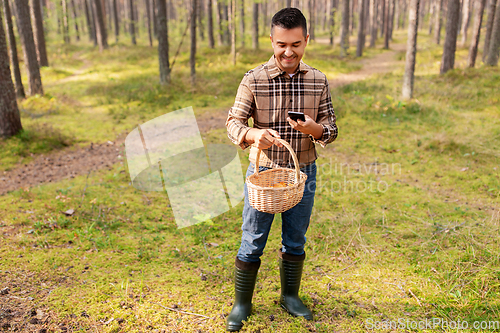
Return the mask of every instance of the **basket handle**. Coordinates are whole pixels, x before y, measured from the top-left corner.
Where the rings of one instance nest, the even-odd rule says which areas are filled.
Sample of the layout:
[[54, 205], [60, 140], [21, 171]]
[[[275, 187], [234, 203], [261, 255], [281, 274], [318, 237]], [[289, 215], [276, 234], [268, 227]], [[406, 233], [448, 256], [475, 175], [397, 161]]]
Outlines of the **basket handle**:
[[[282, 139], [277, 138], [273, 138], [283, 144], [289, 151], [291, 153], [294, 163], [296, 171], [296, 183], [299, 183], [300, 175], [300, 171], [299, 166], [298, 159], [295, 153], [288, 142]], [[263, 150], [259, 149], [258, 150], [256, 158], [254, 171], [254, 175], [258, 175], [259, 171], [259, 164], [260, 156], [262, 151]]]

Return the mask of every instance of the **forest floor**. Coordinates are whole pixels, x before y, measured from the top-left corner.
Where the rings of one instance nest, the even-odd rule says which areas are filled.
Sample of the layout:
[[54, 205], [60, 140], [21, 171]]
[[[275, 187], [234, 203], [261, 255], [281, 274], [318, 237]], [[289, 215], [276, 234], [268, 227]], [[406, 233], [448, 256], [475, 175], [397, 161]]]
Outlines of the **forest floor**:
[[[243, 72], [270, 58], [269, 50], [240, 52], [236, 66], [229, 65], [228, 48], [202, 49], [197, 70], [199, 83], [193, 88], [189, 82], [189, 51], [183, 49], [177, 62], [172, 83], [167, 89], [157, 84], [157, 57], [149, 46], [113, 45], [101, 55], [87, 45], [69, 46], [51, 43], [52, 68], [42, 69], [47, 94], [20, 101], [25, 132], [0, 143], [0, 170], [22, 182], [0, 195], [0, 330], [30, 332], [222, 332], [234, 295], [233, 271], [235, 254], [240, 244], [242, 203], [211, 220], [186, 228], [178, 228], [167, 193], [140, 191], [131, 186], [123, 149], [123, 137], [140, 123], [192, 104], [206, 144], [228, 144], [228, 139], [223, 125]], [[443, 76], [438, 73], [442, 48], [433, 44], [425, 33], [419, 34], [414, 101], [400, 101], [404, 53], [400, 50], [369, 49], [362, 59], [339, 59], [338, 50], [313, 42], [304, 61], [323, 71], [330, 79], [340, 135], [327, 149], [319, 149], [316, 198], [306, 245], [307, 257], [301, 287], [301, 297], [315, 315], [313, 323], [289, 316], [278, 305], [280, 286], [276, 258], [281, 239], [281, 216], [276, 216], [262, 260], [253, 301], [255, 309], [241, 332], [263, 333], [314, 332], [391, 332], [387, 325], [442, 320], [436, 329], [392, 329], [399, 332], [456, 332], [443, 321], [470, 325], [461, 332], [499, 331], [500, 309], [500, 114], [499, 101], [500, 69], [481, 66], [472, 70], [460, 67], [468, 49], [457, 49], [457, 68]], [[403, 45], [406, 32], [397, 32], [394, 45]], [[244, 168], [248, 165], [248, 151], [240, 152], [240, 160]], [[26, 181], [33, 176], [37, 183]]]

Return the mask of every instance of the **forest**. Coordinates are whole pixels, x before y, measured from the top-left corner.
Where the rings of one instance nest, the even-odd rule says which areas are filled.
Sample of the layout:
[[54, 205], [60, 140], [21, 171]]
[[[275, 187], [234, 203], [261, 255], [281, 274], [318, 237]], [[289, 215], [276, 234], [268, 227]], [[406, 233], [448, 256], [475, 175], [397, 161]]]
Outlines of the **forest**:
[[243, 201], [221, 214], [193, 216], [197, 223], [183, 228], [176, 220], [174, 199], [164, 191], [148, 191], [134, 186], [126, 147], [127, 135], [149, 121], [191, 106], [203, 145], [233, 145], [244, 174], [249, 164], [249, 149], [241, 149], [229, 141], [226, 120], [245, 72], [269, 61], [273, 54], [270, 38], [272, 16], [284, 7], [299, 8], [306, 18], [309, 37], [302, 61], [326, 74], [338, 128], [338, 138], [324, 148], [317, 144], [316, 194], [305, 246], [306, 257], [299, 295], [314, 315], [314, 320], [290, 316], [280, 305], [280, 273], [278, 266], [282, 217], [276, 213], [258, 273], [253, 298], [252, 315], [245, 321], [241, 332], [500, 332], [500, 67], [500, 0], [0, 0], [0, 277], [0, 328], [8, 332], [224, 332], [235, 294], [234, 265], [241, 240]]

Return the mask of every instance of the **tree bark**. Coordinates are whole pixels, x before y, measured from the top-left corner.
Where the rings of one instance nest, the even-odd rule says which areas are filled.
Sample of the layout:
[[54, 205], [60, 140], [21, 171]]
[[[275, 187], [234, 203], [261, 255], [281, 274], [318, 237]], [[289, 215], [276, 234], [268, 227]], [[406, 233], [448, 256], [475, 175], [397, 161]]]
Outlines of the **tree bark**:
[[475, 67], [475, 63], [477, 56], [478, 46], [479, 44], [481, 27], [485, 4], [486, 0], [476, 0], [474, 4], [475, 10], [473, 32], [472, 38], [469, 50], [468, 58], [468, 62], [467, 66], [471, 68]]
[[157, 26], [158, 46], [159, 60], [160, 84], [166, 84], [170, 83], [169, 44], [168, 32], [167, 17], [167, 9], [166, 0], [156, 0], [158, 8], [157, 13]]
[[385, 16], [384, 25], [384, 49], [389, 49], [390, 29], [390, 16], [391, 18], [390, 11], [390, 0], [383, 0], [385, 3], [385, 11], [384, 18]]
[[376, 3], [376, 0], [370, 0], [370, 7], [371, 7], [370, 11], [371, 31], [370, 47], [375, 47], [377, 36], [378, 31], [377, 16], [378, 15], [377, 11], [378, 7]]
[[223, 16], [222, 12], [223, 10], [221, 0], [213, 0], [216, 1], [216, 10], [217, 10], [216, 14], [216, 18], [218, 29], [217, 38], [218, 44], [219, 46], [223, 45], [224, 41], [223, 30]]
[[497, 3], [491, 37], [490, 42], [487, 59], [485, 63], [490, 66], [497, 66], [498, 64], [500, 53], [500, 5]]
[[259, 49], [259, 3], [255, 0], [254, 0], [253, 6], [253, 10], [252, 31], [252, 47], [255, 51]]
[[197, 0], [197, 17], [198, 21], [197, 28], [201, 42], [205, 40], [204, 26], [203, 23], [204, 11], [203, 0]]
[[114, 25], [115, 38], [115, 42], [118, 43], [119, 39], [119, 20], [117, 4], [117, 0], [112, 0], [113, 11]]
[[66, 44], [70, 44], [69, 30], [68, 15], [67, 0], [61, 0], [62, 10], [63, 18], [62, 23], [63, 21], [63, 39]]
[[37, 58], [40, 66], [49, 66], [47, 55], [45, 37], [43, 23], [40, 1], [38, 0], [30, 0], [31, 6], [30, 5], [31, 12], [31, 18], [33, 23], [33, 27], [34, 39], [37, 52]]
[[467, 33], [469, 22], [470, 15], [469, 6], [469, 0], [463, 0], [462, 12], [462, 16], [461, 37], [461, 44], [460, 42], [461, 47], [465, 47], [465, 46], [467, 39]]
[[394, 24], [395, 10], [396, 4], [396, 0], [392, 0], [391, 9], [389, 17], [390, 18], [389, 23], [389, 40], [392, 41], [393, 30]]
[[15, 88], [16, 94], [18, 98], [25, 98], [25, 92], [22, 83], [18, 57], [17, 50], [16, 42], [13, 28], [12, 17], [8, 0], [3, 0], [3, 6], [6, 19], [6, 25], [7, 37], [10, 53], [9, 51], [10, 63], [12, 64], [15, 81]]
[[213, 19], [213, 8], [212, 3], [213, 5], [213, 0], [207, 0], [207, 22], [208, 38], [209, 48], [214, 48], [215, 44], [214, 38]]
[[309, 41], [311, 41], [315, 39], [315, 16], [314, 14], [315, 0], [308, 0], [309, 14]]
[[102, 8], [102, 4], [100, 0], [93, 0], [94, 13], [95, 13], [94, 19], [96, 22], [95, 27], [96, 25], [96, 37], [100, 52], [107, 48], [108, 48], [107, 37], [107, 32]]
[[347, 55], [349, 47], [349, 17], [350, 15], [349, 0], [343, 0], [342, 24], [341, 38], [340, 43], [340, 53], [341, 57], [345, 57]]
[[136, 39], [135, 22], [134, 13], [134, 5], [133, 0], [128, 0], [129, 10], [129, 32], [131, 37], [131, 41], [133, 45], [136, 45], [137, 44]]
[[495, 16], [496, 8], [498, 4], [498, 0], [491, 0], [489, 5], [488, 8], [488, 17], [487, 21], [486, 28], [485, 40], [483, 50], [483, 57], [482, 55], [483, 62], [485, 62], [488, 54], [489, 52], [489, 47], [492, 33], [494, 20]]
[[18, 28], [23, 50], [25, 64], [27, 69], [29, 86], [28, 95], [32, 96], [38, 94], [43, 95], [43, 90], [39, 66], [36, 54], [36, 51], [30, 18], [28, 2], [24, 0], [15, 0], [15, 5], [17, 14]]
[[245, 22], [244, 18], [245, 18], [244, 4], [244, 0], [241, 0], [240, 9], [240, 31], [241, 47], [244, 48], [245, 46]]
[[443, 0], [437, 0], [436, 5], [436, 15], [434, 23], [434, 42], [439, 45], [440, 43], [441, 32], [443, 17], [443, 13], [442, 15], [443, 9]]
[[[74, 21], [75, 32], [76, 36], [76, 40], [78, 41], [80, 40], [80, 36], [78, 23], [76, 9], [75, 0], [71, 0], [72, 13], [72, 17]], [[35, 2], [37, 2], [37, 0], [32, 0]]]
[[460, 10], [460, 0], [449, 0], [448, 5], [447, 14], [446, 31], [444, 47], [443, 55], [442, 57], [440, 73], [443, 74], [449, 70], [454, 68], [455, 54], [456, 50], [457, 38], [459, 16]]
[[197, 0], [192, 0], [191, 3], [191, 12], [190, 33], [191, 37], [190, 56], [190, 65], [191, 83], [193, 87], [194, 87], [196, 80], [196, 72], [195, 68], [196, 60], [195, 62], [196, 50], [196, 14]]
[[[223, 10], [223, 34], [224, 44], [226, 45], [230, 45], [230, 39], [231, 39], [229, 27], [229, 5], [225, 3], [222, 4]], [[231, 1], [233, 0], [229, 0], [227, 1]]]
[[235, 20], [236, 16], [236, 0], [230, 0], [229, 9], [230, 10], [229, 15], [229, 28], [231, 35], [231, 57], [233, 65], [237, 64], [236, 63], [236, 24]]
[[150, 47], [154, 46], [153, 45], [152, 29], [151, 22], [151, 17], [150, 0], [145, 0], [146, 12], [147, 22], [147, 26], [149, 42]]
[[88, 0], [84, 0], [83, 3], [84, 3], [85, 15], [86, 20], [87, 24], [89, 37], [89, 41], [93, 41], [94, 39], [93, 27], [91, 15], [90, 16], [89, 9]]
[[356, 57], [361, 57], [363, 52], [364, 45], [365, 39], [365, 20], [366, 2], [365, 0], [359, 0], [360, 2], [359, 14], [358, 35], [357, 42]]
[[409, 18], [408, 35], [407, 46], [406, 59], [405, 70], [403, 80], [402, 95], [402, 99], [407, 100], [413, 98], [414, 79], [417, 45], [417, 39], [419, 11], [419, 4], [420, 0], [411, 0], [410, 4], [409, 13]]
[[330, 41], [330, 45], [333, 46], [334, 44], [334, 38], [335, 18], [335, 14], [337, 10], [337, 1], [335, 0], [330, 0], [330, 4], [329, 21], [329, 27]]
[[2, 16], [0, 14], [0, 137], [4, 138], [12, 136], [22, 130], [20, 115], [17, 103], [15, 90], [13, 85], [9, 63], [9, 58], [7, 50], [6, 39], [3, 27]]

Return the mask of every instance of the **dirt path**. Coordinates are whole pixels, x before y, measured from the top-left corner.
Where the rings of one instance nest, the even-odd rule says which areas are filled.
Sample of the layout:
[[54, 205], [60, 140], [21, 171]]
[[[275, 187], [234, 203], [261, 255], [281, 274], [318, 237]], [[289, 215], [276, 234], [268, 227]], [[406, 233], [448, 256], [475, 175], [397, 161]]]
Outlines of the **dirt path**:
[[[114, 164], [124, 160], [124, 142], [126, 135], [121, 135], [112, 142], [97, 144], [93, 143], [89, 146], [82, 148], [69, 147], [60, 151], [38, 156], [32, 161], [26, 164], [20, 164], [14, 169], [0, 174], [0, 195], [21, 188], [30, 188], [43, 183], [56, 182], [66, 178], [72, 178], [76, 176], [86, 174], [90, 171], [106, 168], [110, 168]], [[403, 62], [395, 60], [397, 53], [405, 49], [404, 45], [392, 44], [390, 50], [369, 59], [359, 60], [362, 66], [360, 70], [333, 78], [329, 78], [330, 86], [335, 88], [358, 81], [363, 80], [374, 74], [390, 72]], [[213, 129], [223, 128], [227, 115], [227, 108], [222, 110], [201, 116], [198, 120], [200, 130], [203, 134]], [[88, 60], [81, 69], [63, 80], [72, 80], [89, 66]], [[318, 43], [323, 43], [328, 41], [317, 40]]]

